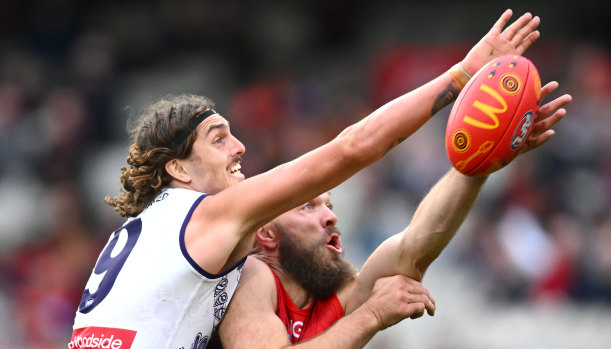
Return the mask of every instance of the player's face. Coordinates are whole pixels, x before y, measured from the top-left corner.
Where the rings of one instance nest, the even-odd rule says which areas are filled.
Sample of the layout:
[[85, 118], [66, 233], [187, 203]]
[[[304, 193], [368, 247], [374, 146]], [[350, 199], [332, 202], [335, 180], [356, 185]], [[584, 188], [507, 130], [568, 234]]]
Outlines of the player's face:
[[278, 217], [275, 221], [282, 225], [285, 232], [292, 235], [295, 240], [301, 241], [301, 246], [311, 246], [311, 248], [324, 248], [330, 255], [337, 254], [342, 254], [339, 231], [336, 229], [337, 217], [332, 210], [333, 206], [330, 199], [330, 193], [327, 192], [322, 194], [310, 201], [293, 209]]
[[335, 227], [337, 218], [331, 210], [332, 206], [327, 192], [311, 201], [288, 212], [274, 220], [274, 225], [278, 234], [279, 248], [278, 256], [279, 262], [285, 272], [290, 275], [308, 292], [318, 298], [326, 298], [341, 287], [356, 274], [353, 266], [341, 257], [342, 251], [339, 239], [339, 232]]
[[244, 145], [236, 138], [231, 134], [228, 122], [218, 114], [214, 114], [202, 122], [197, 129], [198, 135], [190, 153], [186, 160], [186, 166], [192, 178], [194, 189], [203, 192], [214, 194], [230, 186], [243, 180], [245, 177], [240, 171], [241, 156], [245, 151]]

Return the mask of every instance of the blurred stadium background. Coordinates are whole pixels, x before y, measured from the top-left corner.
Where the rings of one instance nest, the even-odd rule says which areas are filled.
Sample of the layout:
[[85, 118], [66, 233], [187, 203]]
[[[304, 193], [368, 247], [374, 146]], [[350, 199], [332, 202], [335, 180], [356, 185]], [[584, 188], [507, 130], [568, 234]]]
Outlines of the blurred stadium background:
[[[611, 49], [609, 5], [595, 0], [564, 3], [549, 1], [508, 3], [376, 1], [220, 1], [172, 0], [146, 2], [56, 0], [0, 1], [0, 268], [0, 348], [66, 348], [83, 287], [106, 237], [123, 221], [102, 199], [118, 192], [118, 179], [129, 142], [125, 132], [127, 120], [149, 103], [167, 94], [187, 92], [210, 96], [232, 123], [233, 131], [248, 146], [242, 171], [251, 176], [315, 147], [388, 100], [418, 86], [455, 64], [484, 34], [507, 6], [514, 10], [514, 19], [527, 10], [542, 17], [541, 39], [525, 54], [536, 64], [544, 81], [561, 81], [561, 92], [574, 95], [567, 118], [556, 127], [557, 135], [543, 148], [522, 158], [489, 179], [478, 202], [454, 240], [426, 274], [424, 282], [438, 303], [437, 316], [405, 321], [376, 335], [366, 348], [494, 349], [611, 348]], [[347, 256], [358, 267], [383, 238], [404, 228], [425, 192], [450, 166], [442, 143], [449, 106], [418, 132], [380, 161], [333, 191]]]

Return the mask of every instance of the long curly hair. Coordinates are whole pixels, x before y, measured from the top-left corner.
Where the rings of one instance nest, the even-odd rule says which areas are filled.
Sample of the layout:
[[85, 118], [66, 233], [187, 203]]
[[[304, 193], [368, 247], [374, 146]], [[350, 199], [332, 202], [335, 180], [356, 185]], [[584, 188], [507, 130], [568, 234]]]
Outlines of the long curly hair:
[[207, 97], [184, 94], [176, 96], [169, 96], [149, 106], [129, 131], [134, 143], [129, 148], [129, 154], [127, 158], [128, 167], [122, 166], [120, 180], [122, 186], [119, 194], [114, 197], [105, 197], [105, 202], [114, 208], [122, 217], [134, 217], [143, 211], [172, 179], [165, 169], [166, 162], [175, 158], [182, 159], [188, 157], [198, 133], [194, 130], [183, 142], [174, 148], [172, 146], [173, 142], [188, 125], [189, 121], [206, 110], [214, 107], [214, 103]]

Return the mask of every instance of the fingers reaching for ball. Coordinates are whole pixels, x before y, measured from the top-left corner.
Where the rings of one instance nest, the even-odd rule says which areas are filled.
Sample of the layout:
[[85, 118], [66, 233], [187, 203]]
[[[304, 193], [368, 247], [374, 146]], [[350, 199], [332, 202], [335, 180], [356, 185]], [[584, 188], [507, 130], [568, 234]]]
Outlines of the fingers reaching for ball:
[[[522, 148], [520, 153], [524, 153], [534, 149], [540, 146], [549, 140], [555, 133], [552, 127], [566, 115], [566, 109], [563, 108], [572, 101], [572, 96], [568, 94], [564, 94], [541, 106], [536, 113], [535, 124], [526, 142]], [[543, 86], [541, 90], [541, 99], [543, 100], [559, 87], [559, 83], [552, 81]]]
[[488, 33], [471, 49], [463, 60], [461, 66], [465, 69], [468, 74], [473, 75], [482, 67], [492, 60], [505, 55], [521, 55], [540, 37], [540, 33], [537, 29], [540, 23], [540, 18], [527, 12], [522, 15], [512, 23], [505, 27], [512, 17], [513, 12], [508, 8], [498, 19]]
[[[572, 101], [572, 97], [568, 94], [565, 94], [543, 105], [538, 109], [535, 121], [538, 122], [548, 118], [553, 115], [552, 112], [557, 111]], [[558, 82], [553, 81], [548, 83], [542, 87], [541, 96], [542, 100], [548, 97], [552, 92], [556, 90], [559, 86]], [[552, 126], [555, 122], [548, 125], [548, 126]]]

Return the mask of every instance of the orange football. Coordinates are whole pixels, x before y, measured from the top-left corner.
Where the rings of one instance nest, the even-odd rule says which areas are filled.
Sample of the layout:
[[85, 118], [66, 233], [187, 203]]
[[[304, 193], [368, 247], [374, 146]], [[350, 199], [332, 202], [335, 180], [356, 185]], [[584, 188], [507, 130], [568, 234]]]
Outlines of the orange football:
[[538, 71], [532, 62], [523, 56], [507, 55], [496, 59], [481, 68], [464, 87], [454, 104], [447, 123], [445, 142], [447, 154], [454, 167], [462, 173], [474, 176], [489, 174], [505, 166], [515, 158], [533, 129], [535, 116], [540, 103], [541, 89], [541, 82]]

